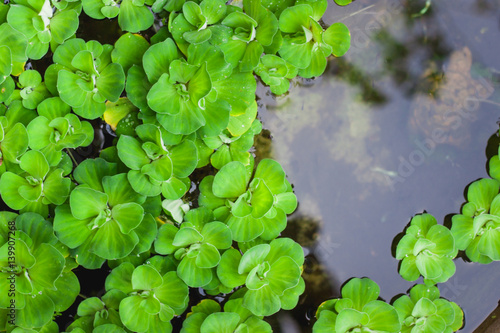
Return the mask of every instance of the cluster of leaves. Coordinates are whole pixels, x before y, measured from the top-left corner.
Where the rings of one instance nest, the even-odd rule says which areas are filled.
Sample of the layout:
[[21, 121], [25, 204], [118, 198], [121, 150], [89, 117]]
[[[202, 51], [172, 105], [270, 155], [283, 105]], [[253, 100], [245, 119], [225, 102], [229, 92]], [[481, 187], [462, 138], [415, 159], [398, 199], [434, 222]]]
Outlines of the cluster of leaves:
[[[256, 165], [252, 151], [254, 136], [261, 132], [255, 97], [258, 76], [276, 95], [287, 92], [292, 78], [322, 75], [330, 55], [342, 56], [350, 46], [350, 31], [340, 22], [325, 29], [319, 22], [328, 5], [326, 0], [295, 0], [279, 2], [244, 0], [238, 7], [219, 0], [188, 1], [164, 0], [151, 1], [67, 0], [13, 0], [0, 6], [0, 195], [4, 203], [17, 213], [1, 212], [0, 270], [2, 295], [15, 285], [15, 295], [0, 302], [0, 331], [59, 332], [53, 318], [73, 304], [80, 287], [73, 268], [98, 269], [106, 263], [112, 270], [106, 281], [106, 294], [84, 300], [67, 332], [171, 332], [171, 319], [184, 313], [189, 305], [189, 288], [203, 288], [208, 295], [232, 294], [223, 307], [211, 300], [192, 307], [182, 330], [190, 332], [272, 331], [263, 318], [284, 309], [293, 309], [306, 286], [301, 276], [305, 252], [293, 239], [279, 238], [287, 223], [287, 216], [297, 208], [297, 200], [280, 164], [267, 158]], [[113, 45], [75, 38], [82, 10], [93, 19], [116, 18], [124, 33]], [[78, 163], [72, 154], [94, 142], [94, 129], [103, 119], [117, 136], [111, 146], [99, 150], [99, 154]], [[195, 171], [205, 167], [204, 178], [192, 176]], [[148, 39], [137, 33], [151, 28], [156, 31], [144, 34]], [[13, 320], [5, 320], [12, 311], [16, 312]], [[198, 201], [191, 193], [199, 189]]]
[[397, 246], [396, 253], [396, 259], [402, 260], [399, 271], [400, 275], [405, 279], [409, 281], [414, 281], [418, 279], [421, 274], [424, 278], [426, 284], [443, 283], [447, 281], [455, 272], [455, 265], [453, 261], [458, 252], [455, 245], [455, 240], [450, 230], [444, 226], [438, 225], [436, 220], [431, 214], [421, 214], [413, 217], [404, 237], [400, 241]]
[[353, 278], [342, 287], [342, 298], [329, 300], [321, 304], [318, 309], [316, 315], [318, 319], [313, 328], [314, 333], [330, 332], [339, 333], [355, 332], [406, 333], [431, 332], [457, 332], [463, 325], [463, 313], [458, 305], [441, 298], [437, 287], [418, 284], [411, 288], [409, 295], [402, 295], [394, 300], [391, 305], [379, 299], [380, 290], [378, 284], [367, 278]]
[[401, 326], [398, 314], [394, 307], [379, 299], [380, 287], [374, 282], [367, 278], [353, 278], [346, 283], [343, 287], [341, 293], [342, 298], [329, 300], [321, 304], [318, 309], [316, 315], [318, 319], [313, 328], [313, 332], [333, 332], [337, 333], [356, 332], [380, 332], [395, 333], [400, 332]]

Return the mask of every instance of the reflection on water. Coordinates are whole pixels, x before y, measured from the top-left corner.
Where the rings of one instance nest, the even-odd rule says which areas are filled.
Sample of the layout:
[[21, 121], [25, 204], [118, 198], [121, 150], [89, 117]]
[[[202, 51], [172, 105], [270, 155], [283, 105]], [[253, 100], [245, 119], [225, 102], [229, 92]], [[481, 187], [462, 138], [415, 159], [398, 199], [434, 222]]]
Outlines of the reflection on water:
[[[369, 277], [380, 285], [382, 298], [387, 301], [409, 289], [414, 283], [403, 280], [398, 273], [398, 261], [390, 254], [394, 238], [402, 231], [412, 216], [425, 210], [433, 215], [442, 223], [460, 210], [464, 200], [464, 188], [472, 181], [487, 176], [485, 151], [489, 140], [488, 156], [495, 150], [500, 112], [499, 74], [500, 4], [497, 0], [470, 1], [462, 0], [433, 1], [430, 11], [419, 19], [410, 19], [416, 8], [408, 8], [399, 0], [358, 1], [344, 8], [330, 5], [323, 21], [328, 25], [340, 20], [348, 25], [352, 34], [352, 48], [343, 59], [330, 61], [327, 72], [320, 79], [296, 81], [288, 96], [272, 97], [264, 86], [257, 89], [261, 108], [259, 115], [267, 132], [259, 137], [258, 155], [274, 157], [283, 165], [299, 199], [299, 210], [291, 217], [286, 236], [294, 237], [304, 246], [308, 254], [304, 271], [307, 289], [296, 312], [282, 314], [272, 326], [284, 332], [307, 332], [311, 329], [304, 315], [312, 319], [315, 308], [326, 299], [338, 296], [341, 285], [351, 277]], [[472, 332], [496, 306], [500, 297], [500, 263], [485, 265], [472, 264], [457, 258], [457, 272], [447, 283], [439, 285], [443, 297], [458, 303], [465, 311], [466, 325], [461, 332]]]

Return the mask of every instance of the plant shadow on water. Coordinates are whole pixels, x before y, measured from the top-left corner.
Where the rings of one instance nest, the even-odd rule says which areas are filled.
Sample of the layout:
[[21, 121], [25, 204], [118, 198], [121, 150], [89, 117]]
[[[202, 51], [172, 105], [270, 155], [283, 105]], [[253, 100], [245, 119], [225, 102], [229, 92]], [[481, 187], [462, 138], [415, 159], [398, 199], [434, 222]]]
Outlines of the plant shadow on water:
[[[327, 23], [341, 21], [352, 27], [352, 48], [344, 58], [331, 61], [324, 75], [316, 79], [296, 81], [287, 96], [273, 97], [264, 86], [258, 86], [259, 116], [269, 137], [258, 136], [256, 150], [276, 159], [284, 166], [299, 201], [298, 211], [290, 218], [290, 225], [285, 232], [304, 246], [307, 252], [305, 272], [311, 272], [306, 285], [306, 292], [298, 303], [304, 308], [315, 309], [322, 301], [339, 296], [341, 285], [351, 277], [369, 277], [380, 285], [382, 298], [388, 301], [408, 290], [416, 283], [403, 280], [398, 274], [399, 263], [392, 255], [406, 225], [414, 215], [426, 211], [435, 216], [439, 224], [451, 227], [451, 216], [459, 213], [464, 201], [464, 190], [472, 181], [486, 177], [488, 160], [498, 152], [498, 122], [500, 108], [498, 47], [500, 10], [494, 1], [450, 1], [432, 2], [430, 12], [419, 18], [410, 18], [415, 9], [406, 7], [402, 1], [357, 1], [345, 8], [331, 7], [323, 19]], [[498, 262], [485, 265], [469, 262], [461, 252], [455, 260], [456, 273], [449, 281], [438, 285], [442, 297], [461, 305], [465, 314], [465, 325], [461, 332], [472, 332], [498, 304], [499, 296], [496, 286], [500, 281]], [[287, 318], [280, 318], [282, 332], [310, 332], [311, 326], [292, 325]], [[306, 221], [313, 221], [314, 231], [300, 229]], [[445, 133], [439, 138], [433, 137], [432, 130]]]

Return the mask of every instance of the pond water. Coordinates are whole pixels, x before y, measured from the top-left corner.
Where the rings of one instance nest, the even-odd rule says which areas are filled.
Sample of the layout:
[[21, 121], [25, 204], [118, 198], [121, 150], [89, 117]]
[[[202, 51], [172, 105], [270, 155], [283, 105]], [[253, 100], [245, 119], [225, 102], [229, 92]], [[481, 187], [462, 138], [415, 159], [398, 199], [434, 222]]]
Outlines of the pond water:
[[[466, 186], [478, 178], [487, 177], [487, 162], [498, 147], [498, 122], [500, 115], [500, 30], [500, 1], [433, 0], [430, 10], [423, 17], [411, 18], [408, 11], [417, 12], [424, 6], [424, 1], [412, 1], [412, 7], [399, 0], [358, 0], [346, 7], [330, 5], [323, 21], [328, 25], [338, 21], [344, 22], [352, 32], [352, 47], [345, 57], [331, 60], [326, 73], [320, 79], [296, 81], [288, 96], [275, 98], [263, 86], [258, 89], [260, 109], [259, 115], [267, 134], [259, 137], [258, 157], [272, 157], [282, 164], [299, 200], [299, 209], [290, 217], [287, 235], [296, 238], [308, 252], [305, 269], [307, 290], [295, 312], [280, 314], [274, 328], [283, 332], [308, 332], [312, 329], [306, 318], [314, 317], [314, 309], [324, 300], [339, 296], [341, 286], [351, 277], [369, 277], [379, 284], [382, 298], [387, 301], [415, 285], [401, 278], [398, 273], [398, 263], [392, 253], [396, 236], [402, 232], [413, 215], [426, 211], [435, 216], [439, 223], [450, 224], [452, 214], [460, 213]], [[497, 305], [500, 298], [500, 262], [483, 265], [470, 263], [457, 257], [455, 275], [446, 283], [438, 285], [442, 296], [461, 305], [467, 322], [461, 332], [472, 332]]]

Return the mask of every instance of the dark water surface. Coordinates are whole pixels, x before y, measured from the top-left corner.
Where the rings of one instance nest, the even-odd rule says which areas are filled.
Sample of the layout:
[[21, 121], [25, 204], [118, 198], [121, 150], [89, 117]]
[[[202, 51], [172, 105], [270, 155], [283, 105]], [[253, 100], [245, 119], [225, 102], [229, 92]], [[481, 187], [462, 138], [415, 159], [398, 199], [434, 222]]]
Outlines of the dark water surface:
[[[326, 74], [314, 80], [297, 81], [287, 96], [275, 98], [263, 87], [259, 88], [260, 117], [271, 138], [262, 137], [258, 149], [262, 155], [273, 157], [282, 164], [299, 200], [299, 208], [290, 219], [287, 235], [298, 239], [308, 252], [305, 269], [307, 290], [298, 309], [293, 312], [281, 314], [274, 328], [286, 332], [309, 332], [311, 328], [306, 319], [314, 316], [314, 307], [329, 298], [338, 297], [342, 284], [352, 277], [369, 277], [379, 284], [382, 298], [389, 302], [394, 296], [405, 292], [416, 283], [403, 280], [398, 273], [398, 262], [390, 252], [397, 242], [394, 238], [402, 232], [413, 215], [426, 211], [435, 216], [439, 223], [450, 223], [452, 215], [460, 212], [466, 186], [478, 178], [487, 177], [487, 160], [497, 151], [498, 143], [497, 133], [500, 114], [500, 1], [434, 0], [428, 13], [418, 18], [411, 18], [408, 11], [417, 12], [424, 2], [411, 0], [412, 7], [400, 0], [357, 1], [344, 8], [330, 4], [323, 21], [328, 25], [338, 21], [344, 22], [350, 28], [353, 40], [351, 50], [342, 59], [331, 59]], [[484, 265], [469, 263], [457, 257], [455, 275], [446, 283], [438, 285], [442, 296], [459, 304], [465, 312], [466, 323], [461, 332], [472, 332], [497, 305], [500, 298], [500, 262]]]

